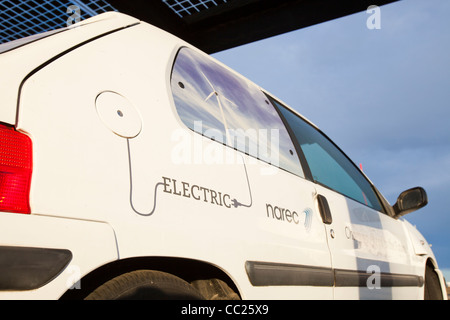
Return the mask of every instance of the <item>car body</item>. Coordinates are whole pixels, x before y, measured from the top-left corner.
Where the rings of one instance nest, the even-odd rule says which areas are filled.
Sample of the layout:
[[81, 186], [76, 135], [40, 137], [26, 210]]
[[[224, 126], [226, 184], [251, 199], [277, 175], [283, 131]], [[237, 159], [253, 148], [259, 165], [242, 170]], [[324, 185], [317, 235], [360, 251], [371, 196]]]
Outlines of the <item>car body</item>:
[[[2, 179], [21, 179], [20, 187], [14, 181], [2, 184], [0, 212], [0, 299], [68, 299], [85, 298], [112, 280], [140, 270], [163, 272], [183, 280], [208, 299], [424, 299], [432, 291], [432, 297], [445, 298], [443, 278], [434, 255], [425, 239], [402, 215], [425, 205], [427, 201], [424, 189], [416, 188], [403, 193], [392, 207], [363, 173], [315, 125], [266, 91], [182, 40], [146, 23], [119, 13], [106, 13], [51, 34], [0, 46], [0, 76], [2, 156]], [[222, 291], [204, 289], [218, 283]], [[434, 290], [426, 284], [434, 279]]]

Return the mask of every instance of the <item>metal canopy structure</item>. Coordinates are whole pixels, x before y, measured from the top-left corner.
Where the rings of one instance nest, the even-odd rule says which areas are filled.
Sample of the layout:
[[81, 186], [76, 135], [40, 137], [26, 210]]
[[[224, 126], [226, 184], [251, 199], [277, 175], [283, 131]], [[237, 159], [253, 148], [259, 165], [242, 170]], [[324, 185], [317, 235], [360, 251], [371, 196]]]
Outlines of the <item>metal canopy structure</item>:
[[183, 39], [208, 53], [213, 53], [316, 24], [366, 10], [371, 5], [381, 6], [399, 0], [126, 0], [24, 0], [20, 1], [12, 0], [0, 0], [0, 44], [9, 41], [66, 26], [67, 21], [73, 14], [70, 6], [76, 6], [80, 12], [79, 18], [83, 20], [106, 11], [117, 11], [127, 14], [154, 25]]
[[183, 39], [208, 53], [213, 53], [309, 26], [366, 10], [371, 5], [381, 6], [399, 0], [157, 0], [127, 0], [109, 0], [108, 2], [119, 11], [148, 22]]
[[60, 28], [67, 27], [67, 21], [74, 13], [70, 8], [72, 5], [79, 9], [79, 19], [84, 20], [101, 13], [117, 10], [104, 0], [23, 0], [19, 1], [15, 0], [0, 0], [0, 44]]

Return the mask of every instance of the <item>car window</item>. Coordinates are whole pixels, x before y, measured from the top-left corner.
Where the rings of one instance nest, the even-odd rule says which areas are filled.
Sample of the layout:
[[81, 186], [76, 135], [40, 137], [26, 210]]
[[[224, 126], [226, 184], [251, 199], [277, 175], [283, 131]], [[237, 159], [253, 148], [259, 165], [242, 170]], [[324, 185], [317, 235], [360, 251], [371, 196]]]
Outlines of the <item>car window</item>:
[[308, 164], [314, 181], [334, 190], [350, 198], [379, 211], [383, 211], [377, 196], [369, 182], [354, 164], [331, 141], [313, 126], [276, 101], [273, 101], [285, 118], [292, 130], [300, 146]]
[[182, 48], [179, 52], [175, 61], [172, 73], [171, 84], [175, 107], [181, 119], [187, 127], [205, 136], [227, 145], [261, 160], [300, 176], [304, 177], [300, 162], [289, 134], [277, 111], [262, 91], [256, 86], [237, 74], [206, 56], [188, 48]]

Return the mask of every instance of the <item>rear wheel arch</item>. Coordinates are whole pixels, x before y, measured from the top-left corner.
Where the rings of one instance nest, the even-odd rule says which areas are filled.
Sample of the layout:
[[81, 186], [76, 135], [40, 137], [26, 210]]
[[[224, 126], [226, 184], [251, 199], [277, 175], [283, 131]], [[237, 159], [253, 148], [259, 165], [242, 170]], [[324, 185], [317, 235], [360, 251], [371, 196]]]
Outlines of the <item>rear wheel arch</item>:
[[84, 299], [96, 289], [107, 282], [119, 276], [132, 272], [140, 270], [160, 271], [177, 277], [189, 283], [202, 294], [207, 299], [231, 300], [240, 299], [240, 294], [234, 280], [225, 272], [218, 267], [207, 262], [196, 260], [183, 258], [161, 257], [137, 257], [114, 261], [102, 266], [84, 276], [74, 288], [67, 291], [60, 299], [63, 300], [79, 300]]

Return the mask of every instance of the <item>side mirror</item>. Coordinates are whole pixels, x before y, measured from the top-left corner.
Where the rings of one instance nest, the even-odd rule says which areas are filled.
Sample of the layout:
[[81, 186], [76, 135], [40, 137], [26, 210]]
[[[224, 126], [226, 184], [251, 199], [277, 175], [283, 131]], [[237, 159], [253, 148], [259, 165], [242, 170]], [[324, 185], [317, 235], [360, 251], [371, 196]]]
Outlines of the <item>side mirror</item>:
[[417, 210], [427, 205], [428, 201], [427, 195], [424, 189], [420, 187], [416, 187], [405, 191], [401, 193], [396, 202], [393, 208], [395, 212], [395, 217], [398, 218], [402, 216]]

